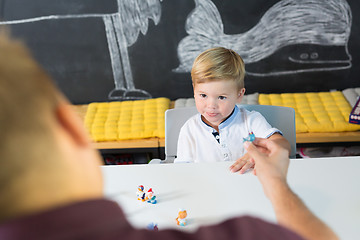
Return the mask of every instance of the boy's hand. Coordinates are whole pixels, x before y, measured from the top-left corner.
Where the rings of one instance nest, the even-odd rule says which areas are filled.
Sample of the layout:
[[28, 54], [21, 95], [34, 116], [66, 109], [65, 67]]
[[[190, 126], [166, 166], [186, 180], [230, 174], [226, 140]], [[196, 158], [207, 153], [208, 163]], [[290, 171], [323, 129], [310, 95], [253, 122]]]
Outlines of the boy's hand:
[[233, 172], [238, 172], [241, 174], [245, 173], [248, 170], [252, 168], [254, 168], [254, 161], [250, 156], [248, 153], [246, 153], [233, 164], [230, 167], [230, 171]]

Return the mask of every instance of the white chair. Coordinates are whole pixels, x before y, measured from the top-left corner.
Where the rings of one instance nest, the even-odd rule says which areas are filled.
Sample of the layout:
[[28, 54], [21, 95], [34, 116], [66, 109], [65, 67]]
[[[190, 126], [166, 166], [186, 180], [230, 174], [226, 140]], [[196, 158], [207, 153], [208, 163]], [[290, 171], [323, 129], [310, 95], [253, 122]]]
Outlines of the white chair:
[[[256, 111], [261, 113], [272, 126], [277, 128], [282, 131], [284, 137], [290, 142], [291, 146], [291, 152], [290, 157], [295, 159], [296, 155], [296, 140], [295, 117], [295, 112], [293, 108], [287, 107], [276, 106], [266, 105], [239, 105], [239, 107], [242, 107], [250, 111]], [[165, 112], [165, 160], [161, 163], [169, 163], [173, 162], [176, 156], [177, 152], [177, 143], [180, 130], [184, 123], [192, 116], [198, 113], [196, 107], [186, 107], [180, 108], [170, 109]], [[156, 163], [160, 163], [157, 160]]]

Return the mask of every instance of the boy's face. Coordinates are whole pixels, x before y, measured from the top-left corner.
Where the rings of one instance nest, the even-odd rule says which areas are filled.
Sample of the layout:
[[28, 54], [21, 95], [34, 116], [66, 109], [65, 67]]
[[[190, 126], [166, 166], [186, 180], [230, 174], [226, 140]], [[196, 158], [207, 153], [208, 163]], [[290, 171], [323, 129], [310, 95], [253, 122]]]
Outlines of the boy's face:
[[237, 84], [233, 81], [224, 81], [220, 80], [218, 81], [214, 81], [202, 83], [198, 83], [194, 85], [194, 96], [197, 109], [202, 116], [204, 121], [208, 124], [216, 129], [222, 121], [228, 117], [232, 112], [236, 104], [241, 102], [245, 89], [243, 88], [238, 90]]

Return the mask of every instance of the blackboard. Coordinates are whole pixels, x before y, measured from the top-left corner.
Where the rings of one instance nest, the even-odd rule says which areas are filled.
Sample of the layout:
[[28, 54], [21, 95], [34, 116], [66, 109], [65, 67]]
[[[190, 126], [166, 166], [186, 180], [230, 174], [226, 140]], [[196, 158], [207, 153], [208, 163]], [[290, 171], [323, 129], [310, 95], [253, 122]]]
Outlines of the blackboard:
[[351, 87], [359, 87], [360, 63], [360, 3], [356, 0], [195, 0], [59, 0], [55, 1], [39, 0], [28, 1], [22, 0], [0, 0], [0, 24], [8, 26], [14, 37], [22, 39], [31, 50], [34, 56], [53, 78], [59, 87], [74, 104], [82, 104], [97, 101], [105, 101], [160, 97], [167, 97], [173, 100], [182, 97], [193, 97], [190, 75], [191, 64], [196, 55], [207, 48], [221, 46], [232, 48], [244, 58], [247, 71], [245, 82], [247, 93], [315, 92], [319, 91], [340, 90]]

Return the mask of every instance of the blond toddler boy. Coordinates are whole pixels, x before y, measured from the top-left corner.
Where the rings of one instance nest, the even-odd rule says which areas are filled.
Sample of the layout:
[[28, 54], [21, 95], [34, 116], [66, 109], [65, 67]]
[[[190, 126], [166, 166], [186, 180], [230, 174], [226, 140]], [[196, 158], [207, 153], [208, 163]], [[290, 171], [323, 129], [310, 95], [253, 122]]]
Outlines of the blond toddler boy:
[[221, 47], [216, 47], [203, 52], [195, 59], [191, 73], [195, 101], [197, 109], [199, 113], [188, 120], [181, 129], [178, 140], [177, 157], [174, 162], [205, 162], [228, 161], [236, 161], [230, 166], [230, 171], [243, 173], [249, 169], [254, 167], [254, 162], [244, 150], [243, 139], [248, 137], [252, 133], [258, 138], [267, 138], [283, 146], [290, 151], [290, 145], [286, 139], [282, 136], [280, 130], [272, 127], [260, 113], [253, 111], [248, 111], [236, 105], [240, 104], [245, 92], [244, 83], [245, 69], [245, 65], [242, 59], [237, 53], [232, 50]]

